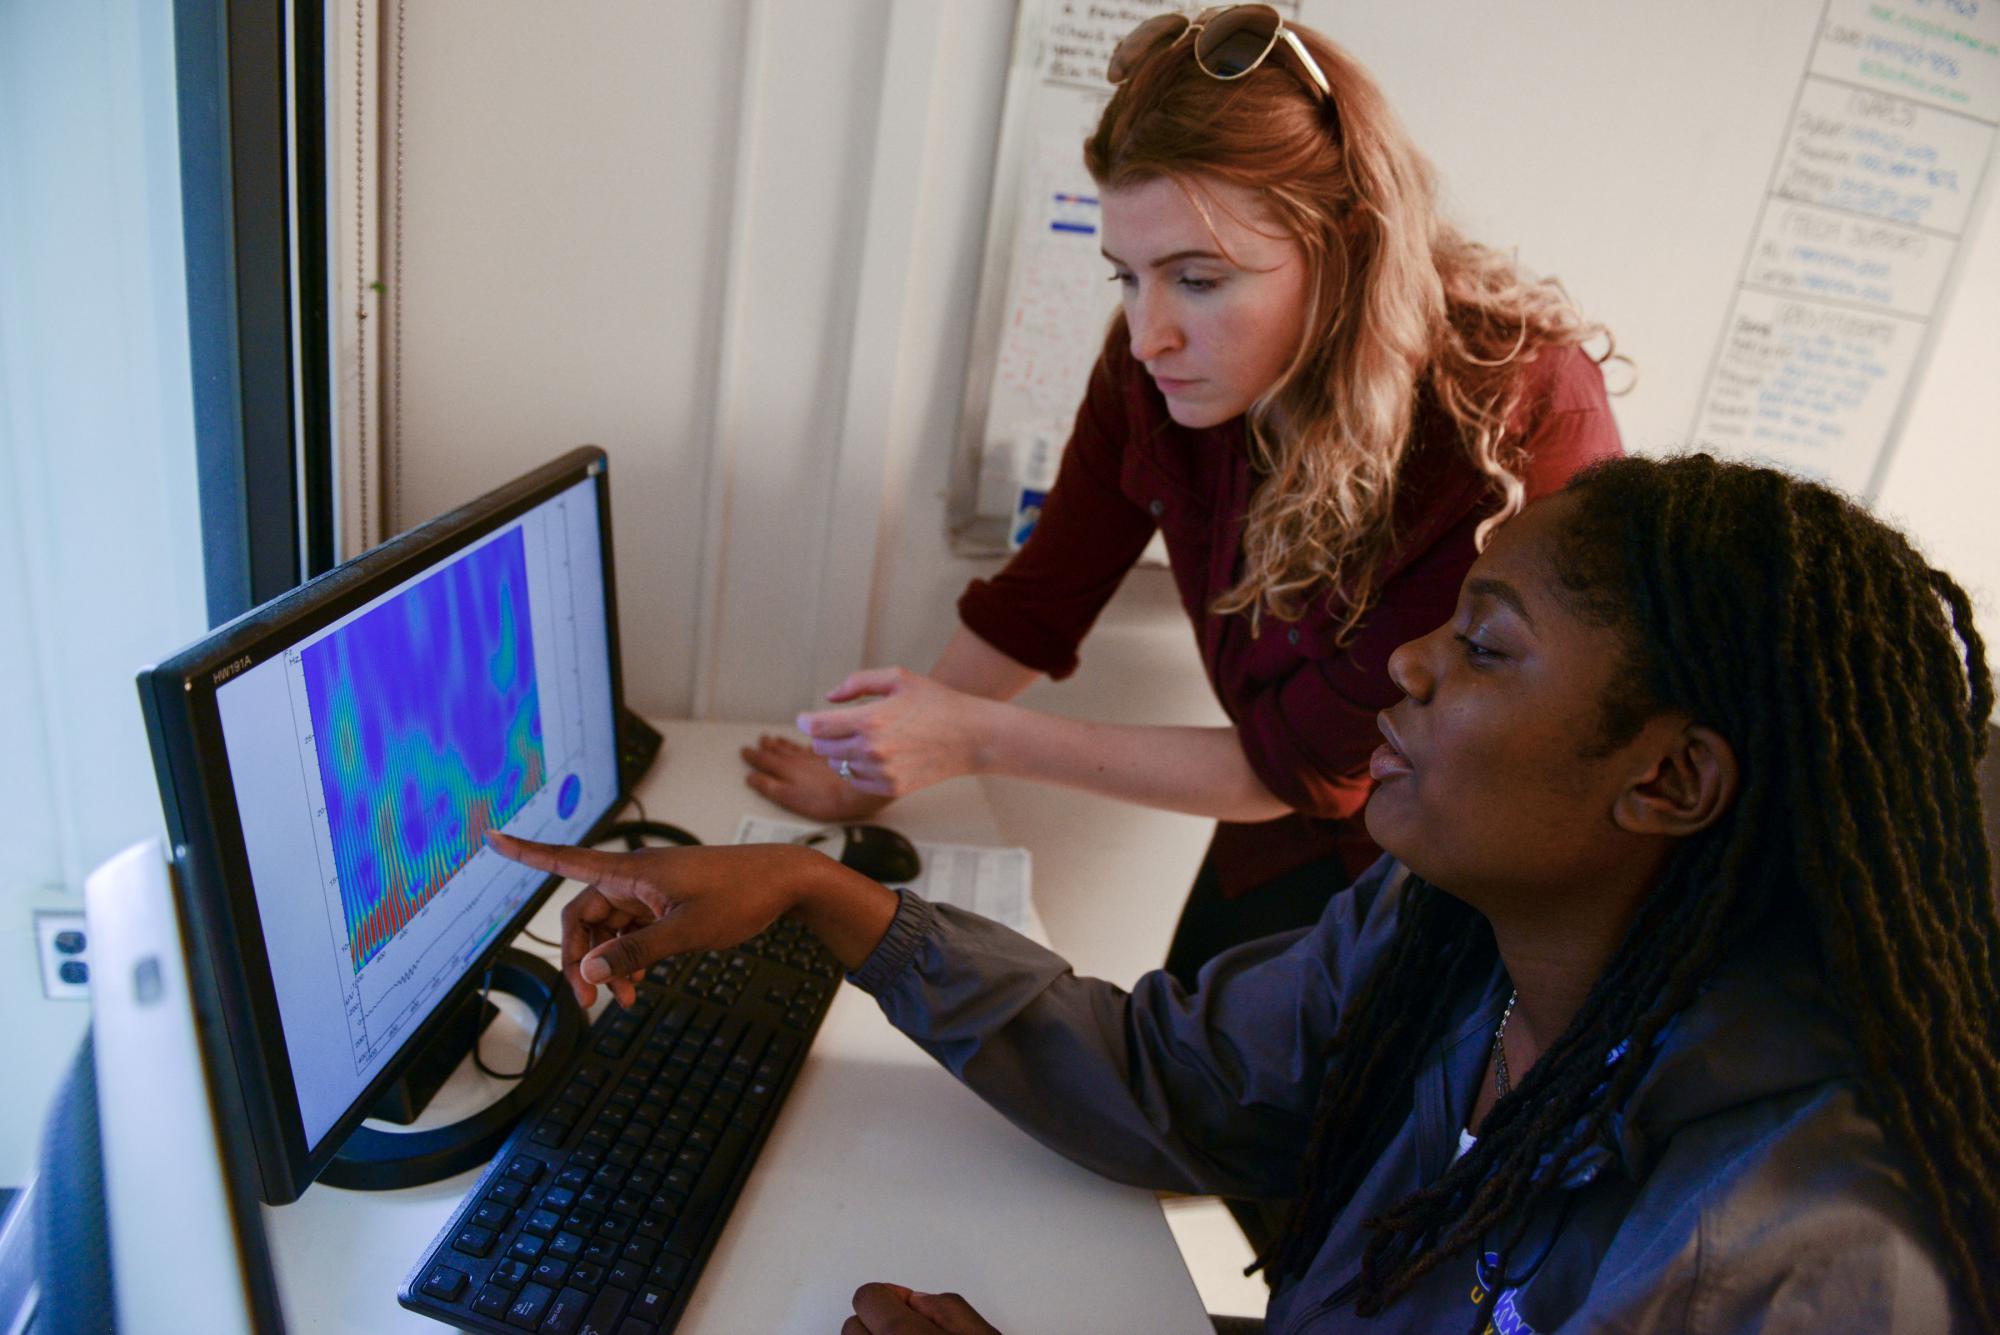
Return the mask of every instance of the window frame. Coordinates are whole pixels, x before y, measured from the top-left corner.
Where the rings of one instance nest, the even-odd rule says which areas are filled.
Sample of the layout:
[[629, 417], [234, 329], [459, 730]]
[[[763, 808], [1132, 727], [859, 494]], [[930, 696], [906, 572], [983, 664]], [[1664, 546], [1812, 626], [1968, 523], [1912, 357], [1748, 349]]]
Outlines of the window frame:
[[191, 365], [207, 614], [214, 627], [330, 568], [334, 564], [333, 427], [327, 208], [325, 5], [306, 0], [273, 5], [252, 0], [174, 0], [174, 26]]

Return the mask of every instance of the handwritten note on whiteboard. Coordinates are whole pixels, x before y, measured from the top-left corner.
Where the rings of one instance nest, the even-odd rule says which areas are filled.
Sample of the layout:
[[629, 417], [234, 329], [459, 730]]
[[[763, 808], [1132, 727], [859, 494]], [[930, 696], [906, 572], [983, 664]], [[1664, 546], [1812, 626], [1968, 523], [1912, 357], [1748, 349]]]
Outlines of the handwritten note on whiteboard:
[[1874, 486], [1970, 217], [1971, 202], [1992, 160], [2000, 110], [2000, 6], [1971, 0], [1828, 0], [1696, 418], [1693, 438], [1728, 452], [1764, 459], [1860, 493]]
[[1117, 42], [1137, 24], [1176, 5], [1150, 0], [1053, 0], [1047, 7], [1033, 74], [1034, 94], [1027, 134], [1029, 158], [1017, 201], [1004, 315], [983, 437], [987, 450], [1012, 451], [1038, 433], [1061, 441], [1083, 396], [1117, 302], [1102, 255], [1098, 190], [1082, 163], [1082, 146], [1113, 92], [1104, 73]]

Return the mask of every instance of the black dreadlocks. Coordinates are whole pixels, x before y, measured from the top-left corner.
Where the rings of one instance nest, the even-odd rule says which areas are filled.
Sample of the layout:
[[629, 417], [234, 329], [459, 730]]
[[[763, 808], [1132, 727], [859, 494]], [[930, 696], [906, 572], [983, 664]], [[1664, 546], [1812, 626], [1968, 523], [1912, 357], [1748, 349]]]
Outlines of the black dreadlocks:
[[[1773, 471], [1692, 455], [1665, 461], [1622, 459], [1595, 466], [1570, 484], [1576, 502], [1557, 545], [1556, 574], [1581, 615], [1619, 630], [1629, 656], [1603, 721], [1613, 747], [1661, 710], [1681, 711], [1722, 733], [1736, 753], [1743, 783], [1730, 812], [1682, 845], [1570, 1027], [1484, 1122], [1477, 1144], [1440, 1179], [1374, 1219], [1353, 1292], [1358, 1315], [1379, 1313], [1443, 1260], [1528, 1215], [1637, 1086], [1656, 1038], [1724, 958], [1749, 935], [1789, 921], [1803, 925], [1864, 1062], [1864, 1099], [1906, 1157], [1912, 1190], [1934, 1220], [1947, 1266], [1976, 1321], [2000, 1330], [2000, 1283], [1982, 1262], [2000, 1231], [2000, 927], [1975, 775], [1995, 694], [1967, 595], [1896, 533], [1832, 490]], [[1397, 938], [1334, 1037], [1301, 1186], [1285, 1234], [1259, 1262], [1300, 1273], [1408, 1111], [1415, 1068], [1441, 1036], [1450, 1003], [1494, 967], [1492, 934], [1475, 911], [1434, 887], [1413, 880], [1400, 909]]]

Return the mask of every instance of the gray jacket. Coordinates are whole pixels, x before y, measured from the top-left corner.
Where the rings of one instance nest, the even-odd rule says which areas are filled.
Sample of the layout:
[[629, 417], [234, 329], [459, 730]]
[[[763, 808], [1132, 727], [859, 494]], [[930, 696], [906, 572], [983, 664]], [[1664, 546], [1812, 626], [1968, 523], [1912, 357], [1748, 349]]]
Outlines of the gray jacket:
[[[1775, 948], [1731, 963], [1670, 1027], [1637, 1093], [1514, 1250], [1493, 1325], [1500, 1331], [1943, 1331], [1966, 1328], [1894, 1151], [1857, 1101], [1856, 1059], [1805, 960]], [[1065, 1156], [1120, 1182], [1187, 1193], [1274, 1198], [1294, 1194], [1323, 1073], [1321, 1056], [1347, 1001], [1389, 942], [1406, 873], [1386, 857], [1331, 902], [1315, 928], [1244, 945], [1210, 962], [1191, 996], [1162, 971], [1141, 978], [1132, 992], [1073, 974], [1062, 959], [998, 924], [905, 894], [886, 938], [851, 979], [876, 997], [890, 1020], [1018, 1126]], [[1356, 1272], [1367, 1220], [1441, 1175], [1453, 1160], [1506, 993], [1500, 972], [1456, 1002], [1446, 1038], [1417, 1075], [1412, 1114], [1337, 1220], [1308, 1272], [1275, 1292], [1267, 1315], [1271, 1331], [1468, 1331], [1486, 1268], [1469, 1254], [1442, 1264], [1374, 1321], [1333, 1296]]]

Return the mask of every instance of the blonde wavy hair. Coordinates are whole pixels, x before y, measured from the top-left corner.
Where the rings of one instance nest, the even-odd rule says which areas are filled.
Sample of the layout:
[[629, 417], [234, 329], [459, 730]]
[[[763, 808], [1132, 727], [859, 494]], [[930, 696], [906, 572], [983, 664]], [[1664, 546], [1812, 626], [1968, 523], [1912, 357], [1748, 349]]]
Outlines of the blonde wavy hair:
[[1396, 495], [1420, 394], [1427, 391], [1456, 424], [1466, 457], [1490, 482], [1499, 504], [1477, 529], [1478, 544], [1524, 504], [1523, 451], [1507, 430], [1520, 406], [1527, 366], [1544, 350], [1604, 338], [1600, 364], [1614, 355], [1608, 330], [1585, 320], [1556, 281], [1526, 277], [1511, 257], [1467, 240], [1438, 214], [1433, 169], [1408, 138], [1371, 77], [1348, 55], [1315, 31], [1293, 28], [1325, 71], [1334, 95], [1329, 103], [1306, 82], [1282, 44], [1262, 66], [1235, 81], [1217, 81], [1196, 67], [1190, 41], [1144, 59], [1112, 98], [1084, 149], [1085, 164], [1101, 189], [1172, 179], [1202, 208], [1204, 179], [1231, 183], [1255, 193], [1304, 252], [1310, 279], [1302, 342], [1282, 376], [1246, 413], [1252, 464], [1261, 476], [1246, 516], [1242, 576], [1211, 608], [1217, 614], [1249, 613], [1254, 634], [1262, 614], [1297, 621], [1320, 590], [1346, 603], [1336, 628], [1344, 641], [1373, 603], [1380, 569], [1393, 549]]

